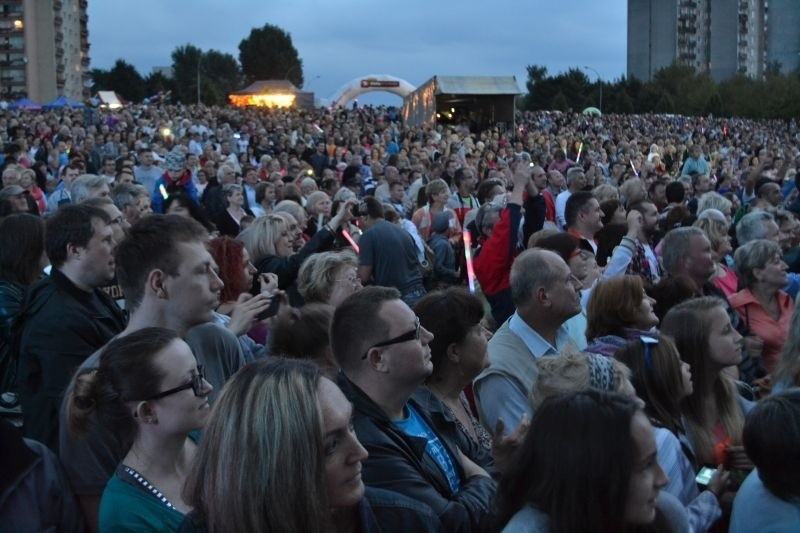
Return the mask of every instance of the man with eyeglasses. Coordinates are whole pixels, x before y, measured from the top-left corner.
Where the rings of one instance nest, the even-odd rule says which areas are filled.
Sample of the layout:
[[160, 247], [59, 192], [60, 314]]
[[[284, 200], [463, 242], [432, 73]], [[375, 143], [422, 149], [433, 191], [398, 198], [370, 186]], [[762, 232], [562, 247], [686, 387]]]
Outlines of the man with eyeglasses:
[[487, 526], [496, 485], [486, 470], [467, 457], [473, 454], [452, 421], [431, 417], [425, 405], [411, 397], [433, 371], [429, 344], [434, 336], [420, 325], [419, 319], [401, 299], [397, 289], [382, 287], [369, 287], [348, 296], [334, 312], [331, 329], [332, 351], [342, 371], [339, 384], [354, 406], [353, 424], [359, 440], [370, 454], [363, 464], [362, 476], [367, 485], [395, 491], [427, 504], [439, 517], [444, 531], [480, 531]]
[[[222, 282], [217, 274], [218, 268], [206, 247], [207, 231], [196, 221], [176, 215], [153, 215], [141, 219], [131, 227], [127, 235], [117, 247], [115, 254], [118, 279], [126, 298], [130, 316], [127, 327], [118, 335], [123, 336], [147, 327], [156, 326], [173, 329], [187, 341], [200, 365], [204, 365], [205, 378], [214, 386], [212, 399], [220, 392], [226, 380], [245, 364], [237, 338], [230, 331], [211, 323], [212, 312], [218, 306]], [[65, 406], [61, 405], [59, 434], [59, 455], [71, 484], [77, 496], [90, 531], [96, 531], [100, 497], [107, 482], [126, 453], [130, 443], [122, 442], [120, 436], [110, 434], [97, 419], [91, 424], [86, 439], [75, 436], [67, 431]], [[76, 375], [83, 369], [97, 366], [100, 354], [98, 350], [82, 364]], [[65, 397], [75, 384], [74, 376]]]
[[562, 257], [552, 251], [534, 248], [525, 251], [516, 258], [512, 266], [510, 276], [511, 295], [516, 311], [496, 332], [488, 344], [490, 366], [475, 379], [474, 389], [481, 421], [490, 432], [502, 428], [504, 433], [513, 431], [524, 419], [533, 417], [528, 399], [538, 375], [536, 360], [542, 357], [558, 355], [571, 341], [563, 323], [581, 311], [580, 292], [581, 284]]

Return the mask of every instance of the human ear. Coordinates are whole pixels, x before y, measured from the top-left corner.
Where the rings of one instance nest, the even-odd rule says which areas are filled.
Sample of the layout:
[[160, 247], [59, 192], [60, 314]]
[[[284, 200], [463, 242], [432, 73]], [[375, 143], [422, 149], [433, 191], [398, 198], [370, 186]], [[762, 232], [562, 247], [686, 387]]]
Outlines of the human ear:
[[133, 414], [133, 417], [142, 423], [149, 424], [157, 424], [158, 422], [157, 416], [152, 404], [147, 401], [141, 401], [136, 404]]
[[167, 293], [165, 285], [167, 276], [161, 269], [154, 269], [149, 274], [147, 278], [146, 285], [150, 292], [160, 299], [167, 299]]

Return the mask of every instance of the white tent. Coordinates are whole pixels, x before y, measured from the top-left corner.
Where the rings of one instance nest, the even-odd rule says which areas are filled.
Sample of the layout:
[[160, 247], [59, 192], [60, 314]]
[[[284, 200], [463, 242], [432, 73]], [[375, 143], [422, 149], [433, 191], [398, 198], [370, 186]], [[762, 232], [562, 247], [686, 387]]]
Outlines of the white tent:
[[113, 91], [98, 91], [96, 98], [100, 101], [100, 106], [107, 107], [111, 109], [115, 109], [123, 107], [122, 99]]

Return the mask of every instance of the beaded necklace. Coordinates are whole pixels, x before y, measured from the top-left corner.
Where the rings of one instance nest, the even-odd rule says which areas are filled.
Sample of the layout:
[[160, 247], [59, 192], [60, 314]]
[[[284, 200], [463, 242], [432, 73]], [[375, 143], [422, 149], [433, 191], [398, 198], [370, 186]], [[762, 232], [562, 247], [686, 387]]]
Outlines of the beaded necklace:
[[127, 466], [123, 466], [123, 472], [133, 479], [148, 492], [150, 493], [163, 503], [169, 508], [177, 511], [177, 510], [162, 493], [143, 477], [142, 475], [132, 468]]

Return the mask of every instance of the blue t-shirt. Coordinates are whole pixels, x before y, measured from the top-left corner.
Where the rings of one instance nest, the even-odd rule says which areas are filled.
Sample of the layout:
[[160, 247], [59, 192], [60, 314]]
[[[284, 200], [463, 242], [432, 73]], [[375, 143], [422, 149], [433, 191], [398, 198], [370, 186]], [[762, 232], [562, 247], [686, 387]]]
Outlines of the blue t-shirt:
[[787, 502], [778, 498], [765, 487], [758, 475], [758, 469], [751, 472], [742, 484], [734, 500], [729, 533], [763, 532], [768, 533], [793, 533], [797, 531], [800, 524], [800, 504]]
[[427, 440], [426, 451], [435, 461], [448, 480], [451, 490], [455, 493], [459, 492], [461, 480], [459, 475], [455, 468], [453, 459], [448, 451], [436, 434], [419, 414], [410, 404], [405, 407], [409, 415], [406, 419], [393, 421], [403, 432], [410, 436], [423, 438]]

